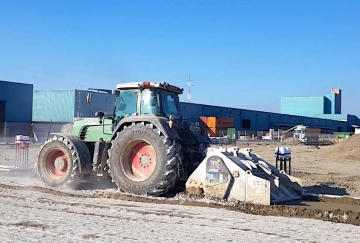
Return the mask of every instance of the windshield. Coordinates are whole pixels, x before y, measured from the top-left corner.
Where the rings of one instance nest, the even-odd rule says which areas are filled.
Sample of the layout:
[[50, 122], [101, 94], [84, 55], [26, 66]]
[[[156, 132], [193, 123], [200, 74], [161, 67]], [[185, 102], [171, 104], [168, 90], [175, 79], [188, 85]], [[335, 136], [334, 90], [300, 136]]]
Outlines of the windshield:
[[165, 116], [168, 117], [171, 115], [173, 115], [175, 119], [179, 119], [181, 118], [181, 114], [180, 110], [178, 97], [176, 94], [167, 92], [162, 92], [161, 94], [162, 110]]
[[125, 90], [121, 91], [116, 101], [115, 112], [115, 116], [118, 117], [125, 117], [135, 115], [136, 115], [137, 108], [136, 110], [137, 100], [137, 91], [138, 90], [135, 89], [131, 90]]

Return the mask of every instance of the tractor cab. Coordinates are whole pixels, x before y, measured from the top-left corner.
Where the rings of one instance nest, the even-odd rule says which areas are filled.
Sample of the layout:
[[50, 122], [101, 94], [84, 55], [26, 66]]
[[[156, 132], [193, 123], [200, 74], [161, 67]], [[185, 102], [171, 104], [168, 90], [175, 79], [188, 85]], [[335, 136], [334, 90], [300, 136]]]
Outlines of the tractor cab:
[[178, 95], [182, 94], [183, 90], [177, 87], [164, 82], [160, 83], [144, 82], [136, 82], [132, 83], [127, 83], [119, 84], [115, 87], [120, 91], [115, 104], [114, 114], [115, 126], [122, 118], [130, 116], [151, 116], [166, 117], [166, 118], [179, 120], [182, 118], [179, 103], [179, 99]]

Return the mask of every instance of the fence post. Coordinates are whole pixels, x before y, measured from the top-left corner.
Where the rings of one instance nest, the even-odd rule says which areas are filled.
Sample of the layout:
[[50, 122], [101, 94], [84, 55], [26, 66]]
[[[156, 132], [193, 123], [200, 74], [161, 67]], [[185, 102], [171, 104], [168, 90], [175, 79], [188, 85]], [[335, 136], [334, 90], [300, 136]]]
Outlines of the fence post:
[[19, 168], [26, 169], [28, 168], [28, 156], [29, 150], [30, 140], [29, 136], [17, 135], [15, 137], [15, 145], [16, 149], [15, 160], [15, 168]]
[[49, 140], [50, 132], [51, 132], [52, 120], [50, 120], [49, 128], [47, 138], [47, 140]]

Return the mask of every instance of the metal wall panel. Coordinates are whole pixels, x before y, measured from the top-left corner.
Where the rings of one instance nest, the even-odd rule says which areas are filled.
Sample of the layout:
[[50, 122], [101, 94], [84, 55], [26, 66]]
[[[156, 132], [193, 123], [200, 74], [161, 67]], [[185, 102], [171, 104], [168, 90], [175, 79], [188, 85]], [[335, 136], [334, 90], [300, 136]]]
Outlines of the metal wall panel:
[[96, 92], [91, 92], [92, 99], [90, 104], [87, 101], [87, 91], [81, 90], [55, 90], [51, 91], [34, 91], [33, 120], [39, 122], [47, 122], [51, 121], [56, 122], [71, 122], [77, 118], [94, 117], [96, 111], [101, 111], [109, 114], [113, 113], [116, 96], [111, 94]]
[[91, 101], [92, 102], [88, 103], [86, 98], [88, 92], [83, 90], [75, 90], [75, 110], [74, 117], [76, 118], [89, 117], [93, 117], [95, 116], [95, 112], [101, 111], [106, 113], [107, 114], [113, 114], [116, 98], [118, 96], [105, 93], [97, 92], [90, 92], [91, 94]]
[[330, 102], [330, 108], [331, 112], [328, 114], [337, 114], [335, 113], [336, 105], [336, 94], [330, 93], [332, 94], [326, 94], [325, 96]]
[[0, 100], [1, 100], [6, 102], [5, 107], [5, 122], [31, 122], [32, 118], [33, 89], [33, 85], [31, 84], [16, 83], [14, 82], [0, 81]]
[[311, 117], [315, 115], [313, 114], [324, 114], [324, 107], [325, 99], [322, 95], [322, 97], [281, 97], [281, 113], [284, 114], [297, 115]]
[[325, 96], [324, 103], [324, 110], [323, 114], [331, 114], [332, 107], [330, 106], [332, 106], [332, 102], [329, 98]]
[[334, 105], [334, 114], [341, 114], [341, 95], [339, 94], [335, 94]]
[[341, 103], [342, 91], [339, 89], [332, 89], [330, 94], [327, 94], [326, 97], [328, 97], [332, 102], [332, 110], [331, 114], [341, 114]]
[[[235, 129], [250, 129], [256, 131], [266, 131], [271, 128], [278, 129], [278, 128], [285, 129], [299, 124], [322, 128], [327, 128], [335, 130], [348, 131], [348, 126], [347, 122], [316, 118], [314, 116], [292, 115], [232, 108], [181, 102], [180, 106], [184, 117], [188, 120], [194, 122], [199, 122], [199, 116], [233, 117]], [[54, 122], [71, 122], [74, 118], [89, 117], [94, 117], [95, 111], [101, 111], [112, 114], [116, 96], [97, 92], [92, 92], [92, 103], [86, 103], [87, 91], [71, 90], [73, 91], [35, 91], [34, 96], [34, 121], [40, 121], [44, 122], [52, 120]]]
[[[234, 127], [237, 129], [249, 129], [255, 131], [267, 131], [272, 128], [277, 129], [285, 129], [297, 125], [308, 125], [306, 126], [321, 128], [325, 130], [344, 131], [348, 131], [348, 123], [345, 121], [338, 121], [330, 119], [323, 119], [319, 118], [284, 114], [268, 112], [249, 110], [214, 106], [182, 102], [181, 101], [180, 106], [184, 118], [192, 122], [200, 122], [199, 116], [233, 117], [234, 121]], [[245, 124], [250, 126], [248, 127], [244, 127]]]
[[51, 121], [56, 122], [72, 122], [74, 118], [75, 100], [75, 90], [53, 90], [49, 91], [34, 91], [33, 110], [33, 121], [42, 122], [47, 122]]

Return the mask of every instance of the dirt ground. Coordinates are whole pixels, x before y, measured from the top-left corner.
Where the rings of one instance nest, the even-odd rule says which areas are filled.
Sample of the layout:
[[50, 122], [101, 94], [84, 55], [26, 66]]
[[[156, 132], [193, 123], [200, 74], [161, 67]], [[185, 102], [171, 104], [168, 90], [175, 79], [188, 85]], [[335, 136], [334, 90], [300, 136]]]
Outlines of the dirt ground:
[[102, 193], [85, 191], [73, 192], [61, 192], [30, 185], [35, 182], [23, 178], [13, 179], [8, 178], [0, 178], [0, 233], [2, 242], [128, 242], [248, 242], [262, 242], [266, 243], [279, 242], [358, 242], [357, 236], [360, 232], [359, 226], [329, 222], [311, 219], [252, 215], [218, 208], [173, 204], [165, 204], [160, 200], [153, 199], [152, 203], [127, 200], [122, 200], [113, 196], [119, 195], [110, 190]]
[[[303, 189], [309, 192], [322, 194], [326, 194], [356, 197], [360, 197], [360, 135], [353, 135], [348, 139], [340, 143], [334, 145], [314, 147], [316, 146], [306, 146], [298, 142], [294, 142], [291, 138], [284, 141], [284, 144], [268, 144], [264, 143], [260, 144], [238, 144], [239, 147], [247, 147], [251, 148], [253, 153], [256, 153], [270, 163], [275, 165], [275, 160], [274, 153], [277, 146], [286, 146], [290, 148], [292, 153], [291, 167], [291, 175], [299, 178], [303, 180]], [[0, 165], [13, 165], [16, 157], [15, 146], [0, 145]], [[28, 154], [23, 151], [18, 154], [19, 157], [28, 156], [30, 166], [34, 166], [36, 158], [40, 145], [35, 145], [31, 144]]]
[[[281, 145], [269, 144], [239, 144], [238, 147], [247, 147], [275, 166], [274, 154], [276, 146], [289, 146], [292, 152], [292, 175], [302, 179], [304, 192], [345, 196], [347, 201], [340, 198], [320, 198], [321, 202], [306, 202], [301, 205], [265, 206], [246, 204], [225, 204], [202, 198], [189, 198], [182, 194], [172, 195], [160, 198], [135, 197], [119, 193], [114, 186], [107, 184], [94, 184], [77, 191], [69, 189], [55, 190], [44, 187], [34, 171], [26, 173], [8, 173], [0, 170], [0, 234], [3, 242], [64, 242], [135, 242], [153, 242], [164, 241], [185, 242], [291, 242], [358, 242], [352, 236], [360, 234], [360, 217], [360, 200], [355, 200], [347, 197], [360, 197], [360, 135], [354, 135], [347, 140], [335, 145], [317, 147], [294, 144], [291, 138]], [[0, 166], [13, 166], [16, 155], [15, 147], [7, 145], [0, 145]], [[30, 166], [34, 166], [39, 145], [31, 145], [28, 155]], [[338, 224], [333, 222], [342, 222], [347, 224]]]
[[360, 197], [360, 135], [353, 135], [348, 139], [335, 145], [321, 146], [308, 146], [298, 143], [293, 144], [293, 139], [289, 139], [282, 145], [250, 145], [254, 153], [258, 154], [271, 164], [275, 165], [274, 152], [277, 146], [287, 146], [291, 148], [292, 156], [291, 167], [292, 165], [292, 175], [303, 180], [303, 189], [309, 192], [322, 194], [326, 194], [356, 197]]

